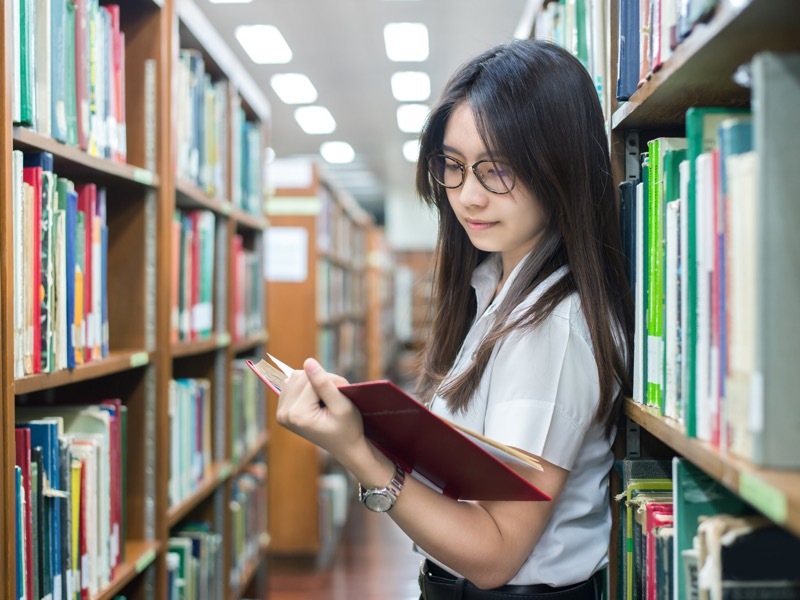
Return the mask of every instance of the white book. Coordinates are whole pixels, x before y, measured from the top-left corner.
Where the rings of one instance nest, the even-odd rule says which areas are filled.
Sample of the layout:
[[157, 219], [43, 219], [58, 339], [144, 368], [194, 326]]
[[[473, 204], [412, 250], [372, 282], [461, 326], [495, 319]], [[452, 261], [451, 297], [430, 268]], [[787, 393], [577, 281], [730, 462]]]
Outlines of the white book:
[[14, 378], [22, 377], [25, 373], [23, 365], [25, 322], [25, 294], [21, 291], [29, 289], [25, 287], [24, 234], [25, 213], [24, 206], [25, 192], [23, 182], [23, 155], [21, 151], [15, 149], [12, 154], [13, 172], [13, 196], [14, 200], [13, 213], [13, 241], [14, 289], [19, 292], [13, 294], [14, 310]]
[[712, 426], [715, 410], [710, 401], [711, 385], [711, 279], [713, 263], [713, 205], [714, 201], [713, 180], [713, 159], [711, 153], [702, 153], [696, 159], [696, 244], [697, 314], [696, 337], [696, 380], [695, 399], [696, 421], [696, 437], [705, 441], [711, 441], [712, 433]]
[[22, 74], [21, 71], [22, 60], [21, 51], [21, 23], [20, 16], [22, 3], [26, 0], [14, 0], [11, 4], [12, 19], [13, 41], [12, 53], [13, 69], [12, 119], [14, 123], [18, 123], [21, 119]]
[[54, 214], [54, 259], [53, 263], [55, 296], [53, 302], [54, 324], [53, 328], [54, 334], [53, 340], [55, 347], [55, 359], [54, 370], [62, 370], [67, 368], [67, 295], [66, 250], [66, 215], [64, 209], [55, 209]]
[[665, 203], [665, 273], [666, 277], [665, 298], [665, 343], [666, 347], [665, 392], [665, 415], [674, 419], [679, 419], [678, 399], [680, 392], [680, 361], [682, 357], [679, 342], [680, 325], [679, 300], [680, 287], [678, 279], [680, 275], [680, 255], [679, 248], [681, 199]]
[[759, 214], [758, 205], [758, 156], [754, 151], [739, 155], [729, 156], [726, 160], [727, 185], [729, 200], [729, 226], [726, 243], [726, 263], [730, 266], [727, 277], [728, 293], [727, 305], [730, 316], [728, 334], [728, 375], [726, 381], [727, 422], [729, 434], [728, 447], [731, 452], [744, 457], [751, 457], [753, 449], [753, 438], [750, 429], [750, 383], [756, 368], [756, 329], [757, 243]]

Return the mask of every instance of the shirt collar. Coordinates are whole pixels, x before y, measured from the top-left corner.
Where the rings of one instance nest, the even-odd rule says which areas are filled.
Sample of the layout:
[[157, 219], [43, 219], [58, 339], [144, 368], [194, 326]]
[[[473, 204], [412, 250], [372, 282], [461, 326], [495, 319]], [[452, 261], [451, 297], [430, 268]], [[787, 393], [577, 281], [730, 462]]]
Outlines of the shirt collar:
[[493, 312], [502, 301], [528, 256], [528, 253], [520, 260], [504, 283], [499, 293], [492, 299], [494, 293], [502, 275], [502, 261], [500, 253], [493, 253], [477, 266], [473, 273], [471, 283], [475, 290], [477, 302], [477, 315], [481, 315], [485, 312]]

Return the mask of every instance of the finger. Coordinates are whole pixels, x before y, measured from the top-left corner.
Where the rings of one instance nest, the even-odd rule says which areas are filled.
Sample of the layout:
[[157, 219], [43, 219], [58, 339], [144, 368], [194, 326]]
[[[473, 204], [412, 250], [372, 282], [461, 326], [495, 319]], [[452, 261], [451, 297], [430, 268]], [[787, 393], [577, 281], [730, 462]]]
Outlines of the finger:
[[341, 377], [329, 374], [323, 368], [315, 359], [309, 358], [304, 363], [304, 370], [308, 380], [320, 399], [329, 409], [334, 410], [341, 409], [345, 410], [350, 408], [350, 402], [341, 394], [337, 388], [337, 384], [334, 379], [342, 379]]

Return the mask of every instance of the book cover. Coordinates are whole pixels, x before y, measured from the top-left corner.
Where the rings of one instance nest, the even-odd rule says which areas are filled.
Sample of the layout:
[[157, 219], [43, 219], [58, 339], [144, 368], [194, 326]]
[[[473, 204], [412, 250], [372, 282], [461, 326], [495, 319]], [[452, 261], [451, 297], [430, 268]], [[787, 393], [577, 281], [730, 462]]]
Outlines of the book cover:
[[685, 411], [685, 420], [686, 432], [689, 437], [696, 437], [697, 433], [695, 396], [697, 383], [697, 303], [698, 275], [696, 266], [697, 258], [697, 159], [700, 155], [713, 149], [717, 143], [717, 130], [720, 123], [727, 118], [745, 113], [746, 109], [730, 109], [715, 107], [691, 107], [686, 114], [687, 159], [689, 170], [686, 204], [683, 211], [685, 217], [687, 232], [686, 252], [682, 254], [686, 268], [686, 275], [682, 289], [685, 289], [685, 311], [686, 319], [682, 320], [684, 344], [683, 349], [683, 373], [681, 394]]
[[[374, 445], [417, 478], [451, 498], [477, 500], [549, 500], [548, 496], [539, 490], [519, 473], [530, 474], [542, 468], [536, 459], [517, 450], [503, 446], [477, 433], [463, 429], [441, 418], [389, 381], [376, 381], [339, 386], [339, 390], [350, 399], [362, 414], [365, 434]], [[247, 360], [248, 365], [274, 392], [279, 393], [285, 375], [264, 360], [256, 364]]]
[[22, 492], [23, 496], [21, 500], [25, 507], [22, 525], [24, 529], [22, 535], [25, 541], [24, 551], [25, 569], [25, 598], [34, 598], [33, 584], [35, 564], [34, 559], [33, 526], [33, 506], [31, 490], [32, 481], [31, 462], [31, 437], [29, 428], [21, 427], [15, 427], [15, 464], [20, 467], [20, 475], [22, 479]]
[[647, 310], [647, 388], [646, 393], [647, 405], [656, 407], [664, 414], [664, 395], [665, 333], [664, 329], [665, 309], [664, 287], [666, 282], [664, 239], [666, 192], [665, 155], [670, 151], [683, 150], [686, 146], [686, 138], [669, 138], [663, 137], [648, 141], [649, 172], [648, 179], [648, 219], [647, 223], [648, 239], [647, 262], [648, 279]]
[[800, 468], [800, 456], [794, 444], [800, 419], [800, 404], [792, 400], [797, 380], [795, 361], [785, 359], [800, 353], [800, 321], [797, 317], [797, 299], [800, 295], [800, 279], [797, 275], [796, 257], [800, 255], [800, 237], [793, 232], [792, 224], [800, 217], [800, 204], [796, 200], [800, 182], [800, 172], [795, 161], [800, 114], [796, 109], [800, 100], [800, 53], [784, 54], [762, 53], [755, 56], [752, 63], [754, 148], [759, 158], [758, 176], [757, 291], [757, 382], [752, 391], [754, 446], [752, 460], [760, 466], [776, 468]]

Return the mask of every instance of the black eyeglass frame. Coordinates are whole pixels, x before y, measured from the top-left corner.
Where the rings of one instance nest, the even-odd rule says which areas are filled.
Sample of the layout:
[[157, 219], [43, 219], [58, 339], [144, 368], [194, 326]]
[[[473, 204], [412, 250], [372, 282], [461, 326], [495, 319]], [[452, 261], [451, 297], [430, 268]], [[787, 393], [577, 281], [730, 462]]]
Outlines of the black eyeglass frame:
[[[484, 159], [476, 162], [469, 166], [452, 156], [442, 153], [432, 153], [427, 156], [426, 161], [426, 166], [429, 173], [436, 183], [447, 189], [456, 189], [462, 186], [466, 179], [467, 168], [469, 167], [476, 178], [486, 190], [492, 193], [500, 195], [508, 194], [515, 189], [516, 183], [516, 177], [513, 172], [513, 169], [509, 169], [512, 175], [512, 184], [504, 191], [497, 191], [488, 186], [482, 178], [477, 169], [480, 164], [487, 163], [500, 164], [507, 166], [503, 163], [490, 159]], [[431, 167], [431, 160], [436, 158], [448, 159], [454, 162], [460, 166], [462, 175], [461, 180], [457, 185], [449, 186], [439, 180]]]

